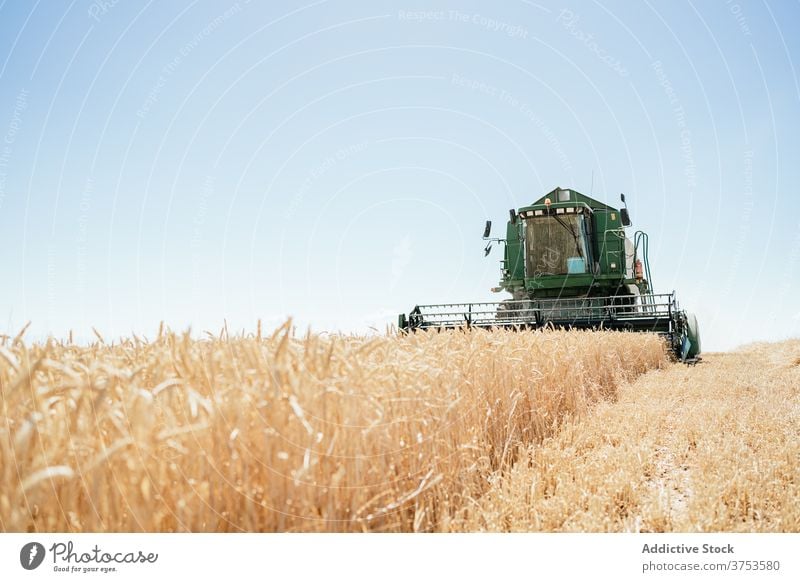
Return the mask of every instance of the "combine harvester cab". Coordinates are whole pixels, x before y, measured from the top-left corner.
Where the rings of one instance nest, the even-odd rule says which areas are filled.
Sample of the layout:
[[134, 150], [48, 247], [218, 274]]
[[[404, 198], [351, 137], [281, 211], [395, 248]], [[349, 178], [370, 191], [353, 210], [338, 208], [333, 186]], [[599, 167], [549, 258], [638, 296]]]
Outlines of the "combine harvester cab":
[[664, 336], [676, 357], [687, 364], [698, 361], [701, 348], [698, 324], [694, 315], [679, 308], [675, 293], [657, 294], [653, 292], [648, 255], [648, 235], [637, 230], [631, 240], [625, 231], [631, 224], [627, 206], [616, 209], [573, 190], [557, 188], [528, 207], [510, 210], [505, 239], [491, 238], [491, 222], [487, 221], [483, 238], [488, 241], [485, 251], [487, 256], [495, 243], [503, 243], [505, 252], [500, 284], [491, 291], [509, 293], [511, 298], [496, 302], [418, 305], [410, 313], [399, 315], [399, 329], [404, 330], [436, 329], [462, 327], [530, 329], [549, 327], [572, 329], [608, 329], [658, 333]]

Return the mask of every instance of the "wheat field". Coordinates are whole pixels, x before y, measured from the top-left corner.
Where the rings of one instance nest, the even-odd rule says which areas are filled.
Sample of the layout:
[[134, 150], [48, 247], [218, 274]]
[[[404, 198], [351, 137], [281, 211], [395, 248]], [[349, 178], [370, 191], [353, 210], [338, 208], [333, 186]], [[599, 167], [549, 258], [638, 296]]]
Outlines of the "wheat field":
[[[659, 337], [648, 334], [560, 331], [527, 332], [468, 330], [368, 337], [295, 334], [289, 321], [269, 336], [210, 336], [201, 340], [163, 330], [151, 341], [138, 338], [84, 345], [53, 341], [28, 345], [20, 337], [3, 340], [0, 350], [0, 528], [5, 531], [135, 532], [310, 531], [593, 531], [800, 530], [798, 460], [797, 344], [785, 344], [788, 361], [775, 364], [775, 379], [762, 386], [754, 373], [726, 385], [724, 376], [750, 356], [720, 355], [693, 369], [670, 361]], [[758, 347], [759, 358], [775, 358], [775, 350]]]

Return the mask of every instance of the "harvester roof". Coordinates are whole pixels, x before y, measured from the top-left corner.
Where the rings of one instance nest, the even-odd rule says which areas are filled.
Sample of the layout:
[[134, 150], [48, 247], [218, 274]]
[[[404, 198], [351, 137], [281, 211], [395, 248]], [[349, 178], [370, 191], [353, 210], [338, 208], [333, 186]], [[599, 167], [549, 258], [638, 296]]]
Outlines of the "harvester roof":
[[548, 198], [552, 204], [556, 205], [566, 203], [583, 203], [594, 211], [596, 210], [617, 211], [619, 210], [609, 206], [577, 191], [572, 189], [567, 189], [558, 187], [542, 197], [529, 206], [523, 207], [522, 211], [527, 208], [541, 207], [545, 205], [545, 202]]

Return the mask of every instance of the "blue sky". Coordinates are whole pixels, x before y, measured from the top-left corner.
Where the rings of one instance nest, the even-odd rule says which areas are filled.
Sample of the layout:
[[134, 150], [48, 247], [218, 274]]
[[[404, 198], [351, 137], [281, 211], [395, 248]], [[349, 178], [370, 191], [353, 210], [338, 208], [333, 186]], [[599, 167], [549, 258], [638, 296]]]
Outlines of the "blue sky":
[[344, 2], [138, 2], [103, 0], [54, 4], [0, 0], [0, 317], [1, 329], [13, 334], [31, 319], [30, 337], [91, 335], [91, 325], [109, 337], [154, 333], [162, 319], [175, 329], [218, 330], [226, 318], [231, 328], [253, 330], [259, 317], [270, 327], [289, 317], [318, 331], [380, 328], [417, 303], [501, 299], [488, 290], [498, 283], [500, 252], [482, 258], [482, 221], [492, 219], [500, 233], [509, 208], [525, 205], [557, 186], [571, 187], [616, 205], [620, 192], [626, 193], [635, 227], [649, 232], [655, 290], [676, 291], [683, 306], [697, 312], [707, 351], [800, 335], [800, 307], [794, 299], [800, 276], [800, 143], [799, 2], [610, 2]]

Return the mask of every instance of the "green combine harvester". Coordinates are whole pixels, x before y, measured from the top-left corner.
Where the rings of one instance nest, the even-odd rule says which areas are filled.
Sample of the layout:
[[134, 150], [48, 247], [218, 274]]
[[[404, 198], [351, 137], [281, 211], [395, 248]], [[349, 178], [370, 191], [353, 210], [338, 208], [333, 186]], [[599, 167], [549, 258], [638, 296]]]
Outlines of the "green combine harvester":
[[399, 315], [399, 329], [408, 331], [464, 327], [535, 329], [546, 327], [572, 329], [604, 329], [659, 333], [665, 337], [677, 358], [690, 364], [698, 361], [701, 348], [698, 324], [694, 315], [679, 308], [675, 293], [657, 294], [653, 292], [648, 257], [648, 235], [636, 230], [632, 240], [626, 236], [626, 230], [631, 224], [627, 207], [616, 209], [573, 190], [557, 188], [531, 205], [515, 210], [511, 208], [505, 239], [491, 238], [491, 221], [487, 221], [483, 237], [488, 243], [484, 251], [488, 255], [494, 243], [504, 243], [505, 251], [500, 285], [491, 291], [509, 293], [512, 298], [497, 302], [428, 305], [417, 305], [410, 313]]

